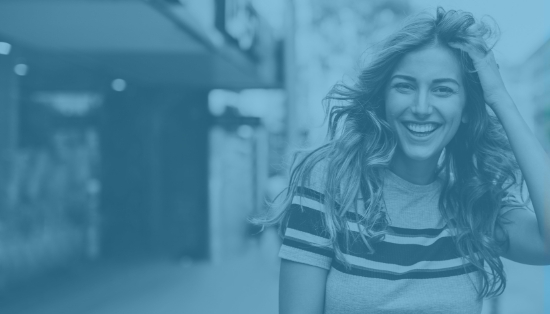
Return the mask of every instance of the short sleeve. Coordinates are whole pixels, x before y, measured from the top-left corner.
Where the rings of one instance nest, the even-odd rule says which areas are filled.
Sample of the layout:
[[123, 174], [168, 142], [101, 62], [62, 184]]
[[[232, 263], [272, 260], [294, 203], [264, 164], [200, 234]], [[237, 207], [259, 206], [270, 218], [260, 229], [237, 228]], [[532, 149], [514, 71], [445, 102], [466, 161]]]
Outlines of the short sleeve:
[[298, 187], [289, 209], [289, 219], [284, 234], [283, 242], [279, 252], [280, 258], [323, 268], [330, 269], [334, 253], [329, 234], [325, 228], [324, 219], [324, 196], [321, 192], [318, 182], [314, 181], [320, 178], [316, 175], [311, 174], [310, 185], [303, 187]]

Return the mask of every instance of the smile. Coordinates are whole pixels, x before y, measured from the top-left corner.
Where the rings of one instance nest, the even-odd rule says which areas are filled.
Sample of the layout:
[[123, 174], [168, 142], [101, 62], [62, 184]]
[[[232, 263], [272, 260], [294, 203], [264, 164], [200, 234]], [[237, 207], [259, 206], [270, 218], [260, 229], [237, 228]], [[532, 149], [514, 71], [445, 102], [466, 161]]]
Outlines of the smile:
[[413, 135], [422, 137], [423, 136], [427, 136], [435, 131], [439, 126], [438, 124], [432, 123], [425, 123], [421, 124], [408, 122], [403, 122], [403, 124]]

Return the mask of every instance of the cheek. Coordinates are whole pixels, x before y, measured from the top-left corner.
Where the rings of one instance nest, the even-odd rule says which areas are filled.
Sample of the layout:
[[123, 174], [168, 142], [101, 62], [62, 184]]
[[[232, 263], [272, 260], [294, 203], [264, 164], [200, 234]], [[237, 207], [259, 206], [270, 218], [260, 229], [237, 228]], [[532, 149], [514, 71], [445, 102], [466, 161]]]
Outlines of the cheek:
[[391, 104], [386, 103], [385, 108], [385, 119], [392, 129], [394, 128], [393, 125], [397, 117], [397, 115], [394, 109]]
[[459, 121], [459, 123], [462, 118], [465, 107], [465, 102], [463, 97], [453, 97], [446, 99], [441, 99], [436, 102], [434, 100], [434, 106], [441, 114], [445, 120], [449, 123]]
[[457, 106], [452, 109], [442, 110], [441, 111], [441, 112], [445, 119], [448, 126], [448, 133], [449, 131], [448, 137], [453, 138], [456, 134], [462, 122], [462, 119], [463, 111], [460, 106]]
[[386, 94], [385, 109], [387, 120], [389, 122], [393, 121], [396, 118], [408, 107], [409, 101], [404, 95], [397, 95], [393, 93]]

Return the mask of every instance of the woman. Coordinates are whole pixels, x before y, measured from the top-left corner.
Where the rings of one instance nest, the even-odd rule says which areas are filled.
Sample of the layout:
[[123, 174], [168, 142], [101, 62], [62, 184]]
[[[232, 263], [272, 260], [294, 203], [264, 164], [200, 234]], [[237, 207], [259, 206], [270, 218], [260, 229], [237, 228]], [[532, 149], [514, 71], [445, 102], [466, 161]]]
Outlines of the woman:
[[[481, 313], [483, 298], [498, 295], [504, 290], [506, 281], [500, 257], [527, 264], [550, 265], [550, 251], [547, 245], [550, 235], [550, 211], [544, 188], [550, 186], [550, 162], [541, 146], [525, 124], [504, 85], [492, 52], [485, 42], [491, 31], [485, 23], [477, 22], [469, 13], [439, 9], [435, 17], [418, 16], [387, 39], [369, 66], [362, 71], [355, 86], [336, 85], [328, 97], [334, 105], [329, 108], [329, 142], [298, 159], [291, 174], [290, 183], [278, 214], [261, 222], [265, 225], [280, 223], [284, 239], [279, 255], [282, 259], [280, 273], [280, 313]], [[527, 210], [517, 191], [525, 178], [534, 211]]]

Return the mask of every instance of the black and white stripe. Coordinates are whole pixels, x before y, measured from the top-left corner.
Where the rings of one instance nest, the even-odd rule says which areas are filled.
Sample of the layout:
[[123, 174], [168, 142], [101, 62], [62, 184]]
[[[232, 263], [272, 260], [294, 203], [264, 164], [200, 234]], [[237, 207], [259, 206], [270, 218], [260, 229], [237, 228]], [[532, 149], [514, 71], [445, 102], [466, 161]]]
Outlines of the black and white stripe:
[[294, 198], [283, 244], [285, 246], [313, 253], [328, 258], [332, 258], [332, 267], [343, 273], [358, 276], [385, 279], [389, 280], [438, 278], [462, 275], [477, 270], [474, 266], [465, 262], [457, 250], [451, 232], [446, 226], [438, 229], [410, 229], [389, 226], [383, 241], [374, 244], [375, 254], [369, 253], [359, 234], [363, 227], [358, 224], [355, 214], [348, 214], [349, 240], [346, 244], [344, 235], [338, 237], [338, 244], [349, 266], [334, 258], [334, 252], [324, 225], [324, 217], [323, 210], [324, 195], [311, 189], [301, 187]]

